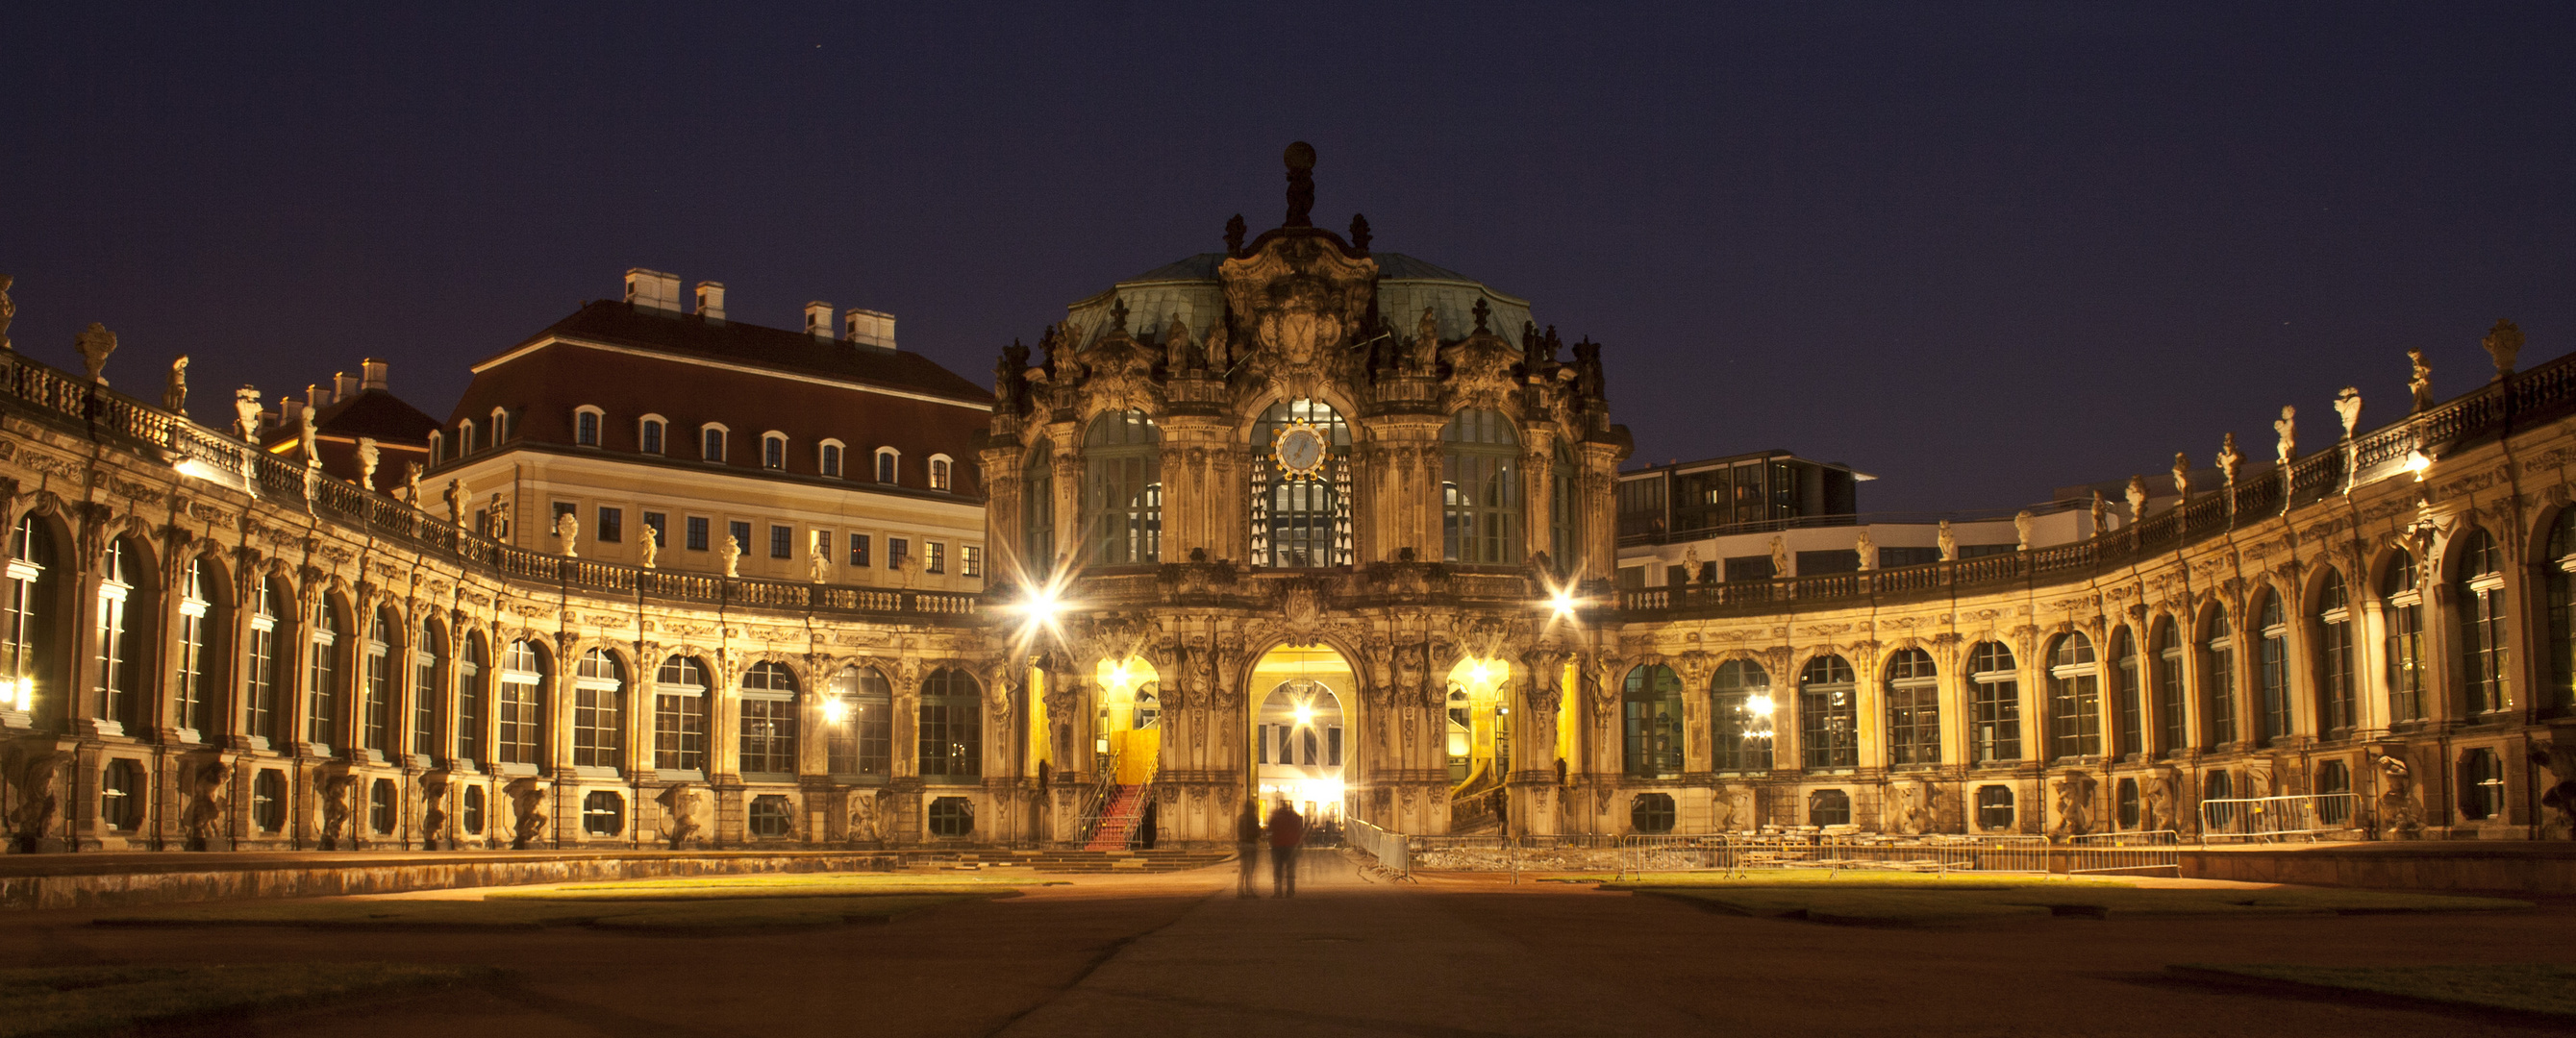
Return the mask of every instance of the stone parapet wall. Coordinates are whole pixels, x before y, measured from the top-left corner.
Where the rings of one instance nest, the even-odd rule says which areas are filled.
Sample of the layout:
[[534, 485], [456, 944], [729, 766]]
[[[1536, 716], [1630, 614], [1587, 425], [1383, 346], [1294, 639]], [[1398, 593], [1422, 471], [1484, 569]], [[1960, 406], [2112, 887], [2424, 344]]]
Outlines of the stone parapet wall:
[[924, 852], [640, 853], [452, 854], [219, 854], [138, 858], [122, 855], [11, 860], [0, 872], [0, 911], [121, 907], [244, 898], [303, 897], [394, 893], [407, 891], [692, 876], [869, 871], [890, 870], [927, 857]]

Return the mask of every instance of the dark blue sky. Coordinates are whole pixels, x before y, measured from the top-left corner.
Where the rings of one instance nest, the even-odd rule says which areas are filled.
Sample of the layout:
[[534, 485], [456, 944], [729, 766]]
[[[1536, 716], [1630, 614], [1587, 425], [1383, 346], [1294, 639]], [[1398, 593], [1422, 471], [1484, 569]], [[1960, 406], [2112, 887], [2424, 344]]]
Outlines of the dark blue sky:
[[314, 16], [60, 3], [0, 15], [0, 268], [17, 276], [19, 349], [73, 368], [72, 333], [98, 319], [123, 336], [110, 379], [154, 397], [169, 356], [188, 351], [202, 418], [233, 385], [300, 386], [373, 354], [393, 360], [397, 391], [443, 418], [473, 361], [526, 337], [640, 265], [727, 283], [736, 318], [792, 327], [808, 298], [895, 311], [902, 343], [983, 382], [996, 350], [1116, 279], [1219, 244], [1227, 216], [1278, 223], [1281, 145], [1302, 137], [1318, 146], [1319, 224], [1368, 213], [1380, 248], [1416, 254], [1533, 300], [1540, 320], [1605, 342], [1614, 412], [1637, 433], [1636, 464], [1779, 447], [1873, 471], [1864, 509], [2002, 508], [2044, 498], [2051, 486], [2164, 470], [2179, 448], [2203, 464], [2229, 429], [2266, 454], [2277, 407], [2298, 404], [2310, 445], [2329, 439], [2332, 391], [2359, 383], [2373, 425], [2397, 411], [2409, 346], [2427, 350], [2444, 397], [2486, 378], [2478, 337], [2499, 316], [2527, 331], [2526, 366], [2576, 346], [2576, 5], [2039, 4], [1582, 8], [1091, 5], [773, 9], [609, 3], [539, 15], [358, 4]]

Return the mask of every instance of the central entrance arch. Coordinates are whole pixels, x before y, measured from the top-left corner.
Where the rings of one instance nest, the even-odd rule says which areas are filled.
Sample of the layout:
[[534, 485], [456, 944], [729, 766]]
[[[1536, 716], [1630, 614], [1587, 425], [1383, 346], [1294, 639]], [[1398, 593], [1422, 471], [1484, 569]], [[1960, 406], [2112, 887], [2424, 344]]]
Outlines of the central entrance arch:
[[1251, 787], [1266, 809], [1282, 801], [1290, 803], [1313, 824], [1341, 821], [1346, 806], [1345, 776], [1351, 773], [1358, 740], [1352, 710], [1358, 701], [1355, 675], [1341, 654], [1325, 647], [1278, 647], [1265, 654], [1253, 669], [1247, 768], [1253, 776]]

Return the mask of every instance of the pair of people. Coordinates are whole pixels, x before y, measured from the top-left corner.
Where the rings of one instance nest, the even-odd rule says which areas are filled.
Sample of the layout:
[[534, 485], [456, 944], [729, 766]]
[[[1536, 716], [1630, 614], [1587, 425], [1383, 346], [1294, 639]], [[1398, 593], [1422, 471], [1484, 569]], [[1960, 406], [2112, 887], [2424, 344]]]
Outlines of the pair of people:
[[[1297, 854], [1305, 835], [1305, 820], [1283, 799], [1269, 817], [1267, 829], [1272, 855], [1274, 898], [1294, 896]], [[1264, 825], [1256, 802], [1247, 801], [1238, 820], [1239, 898], [1255, 898], [1254, 878], [1259, 847], [1264, 835]]]

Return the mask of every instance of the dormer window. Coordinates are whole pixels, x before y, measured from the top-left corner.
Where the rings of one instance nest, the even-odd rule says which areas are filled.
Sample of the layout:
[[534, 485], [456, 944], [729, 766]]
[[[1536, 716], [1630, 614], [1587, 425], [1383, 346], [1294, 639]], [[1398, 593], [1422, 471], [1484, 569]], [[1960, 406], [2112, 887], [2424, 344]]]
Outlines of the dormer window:
[[876, 482], [888, 484], [896, 484], [899, 468], [899, 452], [892, 448], [880, 448], [876, 455]]
[[727, 430], [720, 424], [710, 423], [702, 427], [702, 460], [720, 464], [726, 460], [726, 440]]
[[490, 414], [489, 445], [495, 449], [506, 440], [510, 431], [506, 409], [495, 407]]
[[838, 440], [825, 440], [820, 444], [818, 463], [818, 470], [822, 476], [839, 479], [843, 473], [843, 446]]
[[475, 450], [475, 423], [471, 420], [459, 420], [458, 425], [458, 445], [457, 456], [461, 458], [470, 455]]
[[951, 459], [944, 455], [933, 455], [929, 462], [929, 481], [931, 489], [941, 491], [951, 490]]
[[775, 470], [783, 470], [786, 456], [787, 440], [785, 434], [774, 431], [763, 434], [762, 443], [762, 464], [764, 468]]
[[433, 430], [429, 433], [428, 440], [429, 463], [434, 466], [446, 458], [444, 441], [445, 437], [442, 430]]
[[580, 446], [595, 447], [600, 446], [602, 424], [604, 413], [598, 407], [585, 405], [576, 409], [574, 425], [575, 443]]
[[639, 423], [639, 444], [642, 453], [658, 455], [665, 453], [666, 420], [657, 415], [647, 415]]

